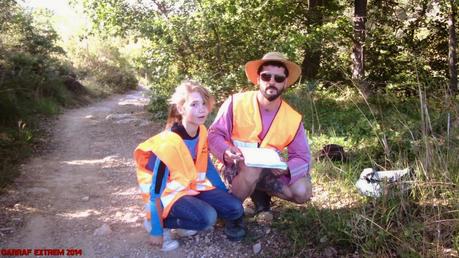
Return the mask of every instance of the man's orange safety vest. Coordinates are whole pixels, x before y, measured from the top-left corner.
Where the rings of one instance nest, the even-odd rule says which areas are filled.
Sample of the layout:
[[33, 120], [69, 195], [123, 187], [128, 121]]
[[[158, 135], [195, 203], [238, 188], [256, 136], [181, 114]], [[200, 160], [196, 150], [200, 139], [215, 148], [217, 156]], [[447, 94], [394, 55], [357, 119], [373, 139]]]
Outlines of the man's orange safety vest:
[[[211, 190], [215, 188], [206, 177], [208, 157], [207, 136], [207, 130], [205, 126], [201, 125], [199, 131], [199, 139], [197, 147], [197, 152], [196, 161], [194, 162], [190, 153], [182, 138], [176, 133], [169, 131], [164, 131], [150, 138], [138, 146], [134, 152], [134, 157], [136, 161], [138, 183], [141, 187], [143, 200], [147, 205], [150, 201], [150, 193], [149, 191], [152, 181], [153, 172], [146, 168], [150, 157], [153, 153], [166, 165], [170, 172], [167, 181], [165, 189], [161, 194], [161, 202], [164, 208], [161, 216], [166, 219], [173, 204], [181, 197], [187, 195], [197, 195], [201, 191]], [[149, 209], [147, 212], [147, 219], [150, 219]]]
[[293, 141], [300, 125], [302, 119], [301, 115], [297, 112], [284, 101], [282, 101], [278, 110], [263, 140], [258, 137], [262, 130], [262, 120], [257, 99], [257, 91], [250, 91], [243, 93], [238, 93], [233, 96], [233, 120], [232, 139], [234, 144], [239, 147], [270, 147], [281, 151]]

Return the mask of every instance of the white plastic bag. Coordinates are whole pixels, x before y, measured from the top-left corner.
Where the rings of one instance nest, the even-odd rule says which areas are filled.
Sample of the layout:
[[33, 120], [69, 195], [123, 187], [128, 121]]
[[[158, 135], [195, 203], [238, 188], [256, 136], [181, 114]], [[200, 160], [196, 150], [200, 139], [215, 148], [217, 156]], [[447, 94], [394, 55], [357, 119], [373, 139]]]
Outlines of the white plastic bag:
[[383, 191], [382, 183], [387, 182], [391, 183], [402, 180], [400, 179], [409, 173], [410, 169], [408, 168], [402, 170], [398, 170], [376, 171], [371, 168], [365, 168], [360, 175], [359, 180], [356, 182], [356, 186], [360, 193], [366, 196], [375, 197], [379, 197], [382, 195]]

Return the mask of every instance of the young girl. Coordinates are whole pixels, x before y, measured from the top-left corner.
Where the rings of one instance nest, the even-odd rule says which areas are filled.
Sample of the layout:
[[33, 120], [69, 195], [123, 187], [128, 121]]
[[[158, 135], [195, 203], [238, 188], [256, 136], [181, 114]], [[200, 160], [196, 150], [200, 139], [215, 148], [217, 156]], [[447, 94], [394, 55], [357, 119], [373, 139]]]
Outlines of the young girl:
[[169, 230], [162, 230], [178, 228], [187, 233], [193, 233], [189, 230], [202, 230], [212, 227], [218, 215], [225, 221], [225, 233], [230, 240], [240, 240], [247, 234], [241, 224], [243, 213], [242, 203], [235, 197], [228, 193], [209, 157], [207, 145], [207, 130], [204, 123], [215, 101], [208, 91], [197, 83], [192, 81], [184, 81], [176, 88], [175, 92], [169, 100], [170, 109], [165, 131], [154, 136], [139, 145], [134, 152], [137, 168], [137, 177], [146, 207], [147, 216], [145, 225], [150, 234], [150, 242], [155, 245], [162, 246], [162, 250], [166, 251], [178, 248], [178, 242], [171, 240]]

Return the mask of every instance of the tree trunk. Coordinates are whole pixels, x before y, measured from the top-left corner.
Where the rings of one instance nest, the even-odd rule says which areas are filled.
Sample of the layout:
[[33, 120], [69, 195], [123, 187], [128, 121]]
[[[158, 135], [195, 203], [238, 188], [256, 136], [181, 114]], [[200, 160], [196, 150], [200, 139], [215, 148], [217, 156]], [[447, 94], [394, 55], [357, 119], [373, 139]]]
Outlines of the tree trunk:
[[353, 66], [352, 73], [352, 78], [357, 85], [361, 90], [363, 94], [367, 97], [371, 94], [368, 86], [364, 79], [365, 68], [364, 63], [365, 59], [364, 52], [364, 48], [366, 32], [365, 26], [366, 18], [366, 14], [367, 0], [355, 0], [354, 3], [355, 4], [354, 8], [354, 43], [352, 53]]
[[449, 40], [449, 55], [448, 53], [449, 73], [450, 77], [449, 84], [449, 94], [454, 95], [457, 93], [458, 89], [457, 85], [458, 81], [457, 76], [457, 59], [456, 54], [457, 44], [457, 40], [455, 28], [456, 9], [456, 5], [455, 0], [450, 0], [450, 8], [451, 8], [448, 20]]
[[[316, 78], [319, 70], [321, 58], [321, 47], [309, 46], [305, 46], [304, 51], [304, 58], [301, 66], [302, 68], [302, 81], [311, 80]], [[323, 15], [321, 9], [323, 6], [323, 0], [309, 0], [308, 5], [308, 10], [306, 15], [308, 23], [307, 26], [309, 28], [314, 28], [322, 25], [323, 21]]]

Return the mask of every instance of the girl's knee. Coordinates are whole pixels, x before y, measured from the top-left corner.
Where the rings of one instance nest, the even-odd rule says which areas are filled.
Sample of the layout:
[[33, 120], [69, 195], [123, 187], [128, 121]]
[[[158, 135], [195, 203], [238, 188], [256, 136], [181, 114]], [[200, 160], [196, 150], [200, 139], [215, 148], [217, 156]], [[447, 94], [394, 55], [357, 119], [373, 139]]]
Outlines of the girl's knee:
[[242, 203], [239, 199], [235, 198], [232, 198], [235, 200], [231, 200], [233, 201], [227, 203], [228, 205], [228, 212], [231, 218], [232, 219], [236, 219], [244, 215], [244, 209]]
[[201, 230], [203, 230], [207, 229], [211, 227], [216, 223], [217, 217], [217, 212], [212, 208], [208, 209], [207, 209], [203, 212], [201, 220], [202, 222], [202, 226]]

